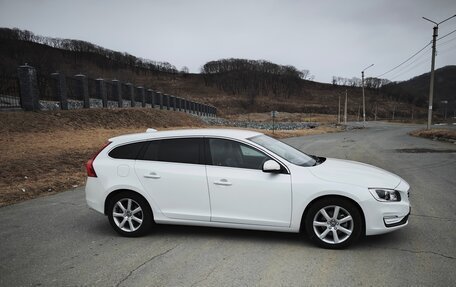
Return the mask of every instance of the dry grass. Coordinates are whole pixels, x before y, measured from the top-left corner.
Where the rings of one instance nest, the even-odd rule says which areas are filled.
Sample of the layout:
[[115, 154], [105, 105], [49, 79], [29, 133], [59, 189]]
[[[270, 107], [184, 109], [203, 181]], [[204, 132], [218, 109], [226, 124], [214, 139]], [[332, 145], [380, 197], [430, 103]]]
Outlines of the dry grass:
[[59, 130], [69, 130], [92, 129], [104, 128], [105, 129], [116, 129], [124, 127], [135, 128], [156, 127], [195, 126], [203, 126], [204, 124], [199, 118], [180, 112], [173, 112], [171, 117], [168, 111], [164, 110], [137, 108], [129, 108], [127, 109], [88, 109], [61, 111], [23, 112], [8, 112], [0, 113], [0, 131], [2, 135], [6, 133], [29, 132], [47, 132]]
[[435, 139], [447, 140], [451, 140], [455, 141], [456, 139], [456, 130], [454, 129], [447, 129], [441, 128], [443, 129], [438, 128], [440, 129], [421, 130], [417, 130], [410, 133], [411, 135], [421, 137]]
[[0, 113], [0, 161], [2, 165], [0, 172], [0, 206], [7, 205], [46, 194], [50, 194], [83, 184], [85, 179], [84, 164], [108, 138], [126, 133], [143, 132], [148, 127], [166, 128], [179, 126], [200, 127], [204, 126], [203, 122], [196, 117], [181, 113], [173, 112], [171, 117], [168, 111], [134, 108], [132, 109], [100, 109], [40, 112], [10, 112]]
[[81, 185], [85, 183], [85, 163], [109, 138], [123, 134], [141, 132], [145, 132], [145, 128], [132, 128], [106, 129], [100, 128], [75, 131], [60, 131], [28, 133], [12, 133], [7, 137], [1, 137], [0, 140], [2, 169], [0, 171], [0, 206], [6, 205], [44, 195], [66, 190]]
[[50, 194], [83, 184], [84, 176], [84, 163], [107, 138], [123, 132], [121, 129], [117, 131], [102, 129], [91, 129], [76, 131], [67, 131], [12, 133], [0, 139], [2, 169], [0, 173], [0, 206], [6, 205], [45, 194]]
[[[79, 117], [76, 111], [69, 112], [29, 113], [4, 113], [0, 115], [2, 121], [0, 143], [0, 161], [2, 165], [0, 172], [0, 207], [29, 199], [56, 193], [75, 187], [83, 185], [86, 177], [84, 164], [109, 138], [119, 135], [144, 131], [148, 127], [154, 127], [160, 130], [182, 128], [205, 127], [198, 119], [181, 113], [173, 113], [173, 118], [164, 112], [154, 112], [138, 113], [141, 118], [140, 122], [131, 123], [139, 116], [113, 111], [101, 111], [100, 114], [87, 111], [80, 111]], [[329, 126], [324, 126], [314, 129], [286, 131], [271, 131], [257, 130], [269, 135], [280, 138], [317, 134], [337, 131], [337, 129]], [[83, 128], [83, 122], [89, 122], [89, 128]], [[105, 113], [106, 119], [102, 118]]]

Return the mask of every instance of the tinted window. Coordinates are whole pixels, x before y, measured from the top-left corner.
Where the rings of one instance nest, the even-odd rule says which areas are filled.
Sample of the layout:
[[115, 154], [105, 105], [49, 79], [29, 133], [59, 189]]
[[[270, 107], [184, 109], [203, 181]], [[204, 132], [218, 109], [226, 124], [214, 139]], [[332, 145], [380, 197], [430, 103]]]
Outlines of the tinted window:
[[209, 143], [210, 151], [211, 155], [212, 165], [243, 168], [253, 169], [257, 169], [262, 170], [263, 163], [270, 158], [261, 152], [249, 146], [240, 143], [235, 141], [220, 139], [209, 139]]
[[146, 160], [158, 161], [158, 156], [159, 146], [161, 141], [159, 140], [154, 140], [156, 141], [151, 141], [145, 149], [145, 151], [141, 159]]
[[122, 159], [137, 159], [138, 155], [145, 143], [146, 142], [138, 142], [140, 143], [136, 143], [124, 145], [114, 148], [113, 150], [109, 152], [109, 156], [113, 158]]
[[145, 151], [142, 159], [147, 160], [158, 161], [173, 162], [186, 163], [197, 164], [201, 163], [200, 158], [203, 140], [202, 139], [194, 138], [187, 138], [185, 139], [173, 139], [159, 140], [151, 141]]

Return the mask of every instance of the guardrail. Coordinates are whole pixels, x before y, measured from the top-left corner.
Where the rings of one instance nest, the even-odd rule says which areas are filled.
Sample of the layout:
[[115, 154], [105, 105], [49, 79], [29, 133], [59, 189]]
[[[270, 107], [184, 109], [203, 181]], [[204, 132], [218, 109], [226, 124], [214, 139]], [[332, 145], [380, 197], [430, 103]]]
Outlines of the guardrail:
[[[138, 107], [163, 109], [184, 112], [202, 116], [216, 116], [217, 110], [214, 106], [167, 94], [141, 85], [137, 86], [131, 83], [123, 83], [118, 80], [96, 79], [89, 78], [85, 75], [79, 74], [72, 76], [68, 76], [61, 73], [54, 73], [49, 76], [37, 74], [36, 69], [26, 64], [18, 68], [18, 79], [13, 77], [0, 77], [0, 81], [8, 81], [0, 86], [0, 108], [21, 108], [27, 111], [36, 111], [48, 109], [60, 109], [64, 110], [82, 108], [115, 108]], [[9, 91], [5, 91], [1, 87], [10, 87]]]

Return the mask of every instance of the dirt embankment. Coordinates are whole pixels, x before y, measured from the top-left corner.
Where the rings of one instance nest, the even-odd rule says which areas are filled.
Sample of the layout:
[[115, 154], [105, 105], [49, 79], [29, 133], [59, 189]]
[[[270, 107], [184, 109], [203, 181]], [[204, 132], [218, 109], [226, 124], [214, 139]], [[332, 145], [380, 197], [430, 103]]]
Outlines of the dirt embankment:
[[201, 127], [205, 124], [196, 117], [182, 113], [138, 108], [139, 109], [107, 110], [98, 109], [70, 111], [28, 112], [5, 112], [0, 114], [0, 160], [2, 167], [0, 171], [0, 206], [8, 205], [13, 203], [47, 194], [51, 194], [84, 184], [85, 178], [84, 164], [99, 147], [111, 137], [127, 133], [142, 132], [149, 127], [155, 128], [188, 127]]
[[[86, 176], [84, 165], [89, 158], [110, 138], [118, 135], [145, 131], [149, 127], [161, 130], [165, 129], [201, 127], [206, 127], [204, 123], [197, 117], [180, 112], [165, 111], [150, 109], [132, 108], [134, 109], [102, 109], [36, 112], [0, 112], [0, 161], [2, 166], [0, 170], [0, 207], [29, 199], [62, 191], [84, 184]], [[313, 129], [277, 131], [260, 131], [277, 138], [300, 136], [338, 131], [336, 127], [323, 125]], [[297, 115], [288, 115], [293, 118]]]
[[0, 131], [3, 135], [5, 133], [30, 132], [71, 131], [85, 129], [96, 129], [100, 128], [107, 129], [157, 127], [194, 126], [203, 126], [204, 124], [201, 120], [194, 116], [179, 112], [171, 112], [163, 110], [138, 108], [132, 108], [128, 109], [93, 109], [81, 110], [59, 111], [25, 112], [10, 112], [0, 113]]
[[438, 128], [432, 128], [434, 129], [426, 130], [420, 130], [414, 131], [410, 133], [411, 135], [421, 137], [450, 142], [456, 143], [456, 129]]

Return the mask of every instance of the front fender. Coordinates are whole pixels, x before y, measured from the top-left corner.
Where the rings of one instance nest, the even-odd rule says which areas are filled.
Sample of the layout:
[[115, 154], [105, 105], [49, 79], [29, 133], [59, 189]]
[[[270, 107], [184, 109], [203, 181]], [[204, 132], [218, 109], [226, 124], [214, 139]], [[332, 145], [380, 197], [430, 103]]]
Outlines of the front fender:
[[340, 183], [336, 183], [325, 181], [308, 174], [308, 176], [302, 177], [292, 177], [292, 219], [290, 228], [295, 231], [300, 231], [301, 223], [305, 210], [308, 208], [309, 204], [318, 199], [327, 196], [338, 196], [350, 199], [360, 206], [362, 212], [364, 213], [362, 202], [369, 199], [370, 194], [367, 188], [364, 188], [359, 186]]

